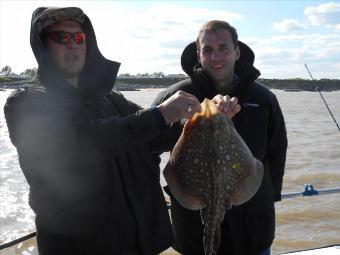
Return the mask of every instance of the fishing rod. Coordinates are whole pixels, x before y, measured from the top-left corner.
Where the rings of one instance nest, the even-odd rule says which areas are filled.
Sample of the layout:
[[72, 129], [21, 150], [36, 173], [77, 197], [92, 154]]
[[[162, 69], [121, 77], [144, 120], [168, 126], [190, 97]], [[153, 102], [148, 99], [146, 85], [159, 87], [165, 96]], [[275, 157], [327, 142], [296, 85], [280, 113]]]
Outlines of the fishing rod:
[[[336, 125], [338, 129], [339, 132], [340, 130], [340, 128], [338, 124], [329, 107], [321, 92], [317, 86], [316, 85], [315, 89], [320, 95], [327, 109]], [[307, 64], [304, 64], [313, 82], [314, 80], [314, 79], [310, 71], [307, 66]]]
[[[314, 189], [313, 185], [311, 184], [305, 184], [303, 190], [300, 192], [283, 193], [281, 197], [282, 200], [297, 197], [315, 196], [320, 195], [331, 194], [336, 193], [340, 193], [340, 187], [325, 189], [320, 189], [318, 190]], [[9, 242], [0, 245], [0, 251], [10, 247], [18, 244], [36, 236], [36, 232], [31, 233], [24, 236]], [[167, 202], [167, 208], [171, 210], [171, 206], [170, 202]]]

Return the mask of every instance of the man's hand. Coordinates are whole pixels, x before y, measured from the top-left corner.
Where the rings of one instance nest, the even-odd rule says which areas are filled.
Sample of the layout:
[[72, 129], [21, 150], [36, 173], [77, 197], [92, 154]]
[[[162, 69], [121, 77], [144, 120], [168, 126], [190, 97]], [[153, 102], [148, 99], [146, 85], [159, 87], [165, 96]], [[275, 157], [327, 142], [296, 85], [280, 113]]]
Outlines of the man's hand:
[[230, 96], [226, 95], [227, 96], [223, 96], [219, 94], [212, 99], [212, 100], [216, 105], [220, 112], [221, 112], [231, 119], [232, 118], [241, 110], [241, 106], [238, 104], [238, 100], [236, 97], [230, 98]]
[[201, 111], [201, 107], [200, 103], [196, 97], [192, 95], [182, 91], [177, 91], [177, 92], [161, 104], [156, 107], [161, 111], [166, 122], [166, 124], [177, 122], [184, 118], [191, 118], [195, 112], [197, 112]]

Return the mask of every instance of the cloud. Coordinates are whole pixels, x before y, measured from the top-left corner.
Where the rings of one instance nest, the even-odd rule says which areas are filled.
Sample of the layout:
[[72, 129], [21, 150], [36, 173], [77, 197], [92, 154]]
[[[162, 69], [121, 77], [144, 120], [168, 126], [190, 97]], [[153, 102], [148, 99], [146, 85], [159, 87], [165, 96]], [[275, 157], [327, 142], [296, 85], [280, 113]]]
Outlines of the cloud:
[[236, 13], [224, 11], [181, 6], [161, 3], [163, 4], [157, 4], [141, 13], [134, 13], [135, 20], [139, 21], [134, 24], [132, 29], [139, 31], [148, 31], [148, 33], [152, 34], [153, 38], [170, 38], [170, 40], [179, 40], [190, 41], [195, 39], [198, 31], [202, 24], [212, 19], [219, 19], [226, 20], [232, 23], [239, 20], [243, 19], [243, 17]]
[[326, 3], [315, 7], [310, 6], [306, 8], [305, 7], [304, 13], [307, 18], [308, 22], [313, 26], [324, 26], [328, 27], [339, 26], [340, 24], [340, 3]]
[[[331, 3], [305, 8], [305, 22], [300, 19], [283, 19], [275, 23], [266, 23], [266, 25], [273, 24], [275, 30], [289, 33], [272, 36], [266, 33], [249, 38], [249, 22], [255, 22], [247, 15], [243, 16], [235, 12], [228, 12], [221, 8], [217, 10], [186, 6], [160, 2], [152, 2], [142, 9], [135, 8], [123, 1], [82, 1], [78, 2], [74, 1], [74, 5], [81, 7], [91, 19], [96, 33], [99, 48], [105, 57], [122, 63], [120, 72], [133, 74], [149, 72], [182, 73], [180, 62], [180, 56], [185, 46], [196, 38], [199, 29], [204, 22], [213, 19], [219, 19], [226, 20], [236, 27], [240, 27], [241, 40], [251, 46], [256, 56], [255, 65], [261, 72], [263, 78], [277, 78], [308, 77], [303, 63], [310, 65], [315, 78], [340, 78], [340, 19], [339, 4]], [[1, 6], [0, 37], [0, 67], [7, 64], [11, 66], [13, 71], [18, 73], [37, 65], [29, 44], [29, 27], [31, 15], [35, 7], [42, 5], [41, 1], [0, 1]], [[15, 20], [15, 30], [5, 22], [14, 12], [22, 18]], [[48, 3], [52, 6], [69, 5], [69, 1], [57, 1]], [[335, 30], [323, 29], [330, 26]], [[24, 51], [23, 55], [15, 54]], [[12, 38], [17, 38], [13, 42]]]
[[[104, 23], [104, 19], [108, 20], [110, 15], [113, 24], [120, 24], [113, 26], [112, 39], [108, 40], [107, 27], [97, 26], [97, 30], [98, 40], [103, 49], [104, 55], [111, 59], [115, 59], [123, 63], [120, 71], [133, 73], [142, 72], [147, 69], [166, 73], [173, 72], [178, 73], [182, 72], [180, 65], [180, 56], [185, 46], [190, 42], [195, 40], [199, 29], [204, 22], [213, 19], [221, 19], [234, 23], [244, 18], [237, 13], [218, 10], [213, 10], [202, 8], [181, 6], [170, 4], [159, 3], [147, 8], [142, 12], [135, 9], [125, 9], [124, 12], [120, 8], [114, 15], [108, 11], [104, 10], [100, 13], [101, 23]], [[114, 37], [119, 35], [120, 41]], [[177, 67], [173, 64], [168, 63], [176, 63]], [[132, 17], [127, 20], [126, 17]], [[95, 17], [99, 15], [91, 15]]]
[[281, 32], [287, 32], [301, 30], [305, 28], [305, 25], [293, 19], [285, 19], [281, 22], [274, 22], [273, 25], [274, 30]]
[[[176, 40], [160, 40], [158, 44], [159, 44], [159, 46], [163, 48], [178, 49], [182, 49], [190, 43], [190, 41], [185, 40], [181, 40], [180, 39]], [[191, 40], [194, 41], [194, 40], [195, 39]]]
[[340, 78], [339, 66], [340, 52], [340, 34], [335, 33], [331, 34], [323, 34], [315, 33], [313, 34], [297, 34], [274, 36], [267, 38], [243, 38], [245, 43], [249, 44], [255, 53], [255, 65], [261, 72], [263, 78], [293, 78], [297, 77], [308, 78], [304, 65], [305, 63], [314, 67], [313, 74], [317, 79], [324, 78]]
[[337, 24], [335, 27], [335, 31], [338, 32], [340, 32], [340, 24]]

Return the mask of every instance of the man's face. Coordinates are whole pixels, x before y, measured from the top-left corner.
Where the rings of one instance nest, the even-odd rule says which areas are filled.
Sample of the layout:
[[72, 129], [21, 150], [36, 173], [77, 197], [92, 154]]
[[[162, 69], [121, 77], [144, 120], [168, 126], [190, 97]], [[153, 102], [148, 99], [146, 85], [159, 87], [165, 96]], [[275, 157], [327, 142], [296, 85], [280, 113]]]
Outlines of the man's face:
[[231, 34], [228, 30], [224, 29], [219, 29], [215, 32], [209, 31], [202, 32], [199, 38], [198, 59], [202, 66], [205, 71], [207, 71], [219, 86], [233, 80], [234, 72], [234, 67], [235, 63], [239, 58], [240, 54], [239, 47], [234, 45]]
[[[48, 36], [46, 45], [53, 62], [65, 78], [78, 77], [83, 68], [85, 64], [86, 54], [86, 42], [84, 41], [78, 45], [73, 38], [67, 41], [66, 39], [67, 43], [63, 44], [55, 41], [52, 36]], [[71, 33], [82, 32], [83, 31], [79, 23], [72, 21], [62, 21], [57, 23], [53, 24], [47, 29], [47, 33], [58, 31], [62, 31]], [[66, 38], [57, 34], [58, 39]]]

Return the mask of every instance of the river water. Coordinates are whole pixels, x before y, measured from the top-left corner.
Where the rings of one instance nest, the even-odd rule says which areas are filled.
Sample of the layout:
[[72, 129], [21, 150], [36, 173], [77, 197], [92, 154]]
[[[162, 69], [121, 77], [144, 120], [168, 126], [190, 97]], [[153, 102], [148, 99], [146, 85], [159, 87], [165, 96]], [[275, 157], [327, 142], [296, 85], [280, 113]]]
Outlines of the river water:
[[[327, 110], [318, 92], [289, 92], [278, 90], [272, 90], [277, 96], [285, 116], [289, 142], [285, 178], [284, 176], [283, 192], [290, 192], [301, 191], [305, 183], [313, 184], [316, 189], [322, 189], [340, 187], [340, 133]], [[340, 244], [340, 193], [311, 197], [302, 197], [287, 199], [276, 204], [277, 217], [276, 237], [272, 249], [274, 255], [286, 252], [335, 244]], [[11, 90], [0, 91], [0, 225], [0, 244], [15, 239], [28, 233], [34, 231], [34, 214], [28, 206], [28, 186], [18, 164], [16, 152], [9, 139], [8, 132], [2, 109]], [[160, 90], [146, 90], [139, 91], [128, 91], [122, 93], [128, 98], [144, 107], [148, 106]], [[322, 92], [336, 120], [340, 123], [340, 91], [334, 92]], [[162, 166], [169, 155], [163, 155]], [[163, 178], [160, 183], [165, 183]]]

